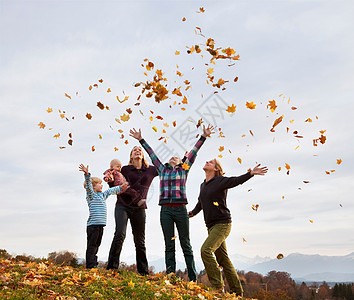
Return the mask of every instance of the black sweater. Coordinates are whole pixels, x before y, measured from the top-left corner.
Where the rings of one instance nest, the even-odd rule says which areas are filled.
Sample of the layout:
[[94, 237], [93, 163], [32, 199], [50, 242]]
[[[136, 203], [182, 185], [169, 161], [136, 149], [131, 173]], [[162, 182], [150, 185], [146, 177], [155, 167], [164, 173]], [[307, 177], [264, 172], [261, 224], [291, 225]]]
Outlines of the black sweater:
[[216, 224], [225, 223], [231, 223], [231, 215], [226, 203], [227, 189], [232, 188], [249, 180], [252, 176], [250, 172], [245, 174], [237, 177], [230, 177], [218, 176], [214, 177], [207, 182], [204, 180], [200, 187], [200, 193], [198, 198], [198, 202], [196, 206], [192, 211], [193, 215], [198, 214], [202, 209], [204, 214], [204, 218], [207, 228], [210, 228]]

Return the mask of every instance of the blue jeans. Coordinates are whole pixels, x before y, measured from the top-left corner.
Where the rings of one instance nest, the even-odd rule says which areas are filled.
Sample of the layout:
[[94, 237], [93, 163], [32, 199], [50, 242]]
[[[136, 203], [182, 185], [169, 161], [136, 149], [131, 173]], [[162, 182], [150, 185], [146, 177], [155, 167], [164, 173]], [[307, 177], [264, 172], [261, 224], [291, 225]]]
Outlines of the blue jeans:
[[175, 207], [161, 206], [160, 217], [160, 221], [164, 237], [165, 243], [165, 257], [166, 271], [167, 273], [176, 272], [175, 245], [175, 224], [177, 229], [181, 247], [183, 251], [184, 256], [188, 272], [189, 280], [193, 281], [197, 281], [197, 276], [193, 254], [192, 248], [190, 243], [189, 228], [189, 220], [187, 210], [185, 205]]
[[113, 240], [111, 246], [108, 260], [107, 269], [118, 269], [119, 267], [121, 250], [126, 236], [127, 225], [128, 219], [130, 220], [136, 251], [136, 260], [137, 268], [138, 272], [142, 275], [149, 275], [148, 264], [146, 255], [145, 238], [145, 230], [146, 216], [145, 209], [131, 208], [116, 204], [115, 211], [115, 220], [116, 226]]

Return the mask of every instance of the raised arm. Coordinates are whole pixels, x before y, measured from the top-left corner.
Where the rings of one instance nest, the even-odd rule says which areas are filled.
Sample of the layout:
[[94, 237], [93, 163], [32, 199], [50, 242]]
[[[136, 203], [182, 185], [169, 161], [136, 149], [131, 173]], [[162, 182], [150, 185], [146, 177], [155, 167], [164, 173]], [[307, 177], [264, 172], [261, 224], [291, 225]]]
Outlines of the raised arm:
[[197, 153], [205, 141], [207, 137], [214, 133], [214, 127], [210, 125], [206, 128], [205, 127], [203, 124], [203, 133], [197, 142], [192, 149], [188, 154], [186, 160], [185, 158], [185, 163], [190, 166], [194, 163], [195, 159], [196, 159]]
[[89, 198], [93, 198], [93, 195], [94, 193], [90, 175], [88, 165], [86, 166], [82, 164], [80, 164], [79, 167], [79, 171], [80, 171], [84, 172], [85, 182], [85, 187], [87, 194]]
[[130, 136], [131, 136], [138, 140], [142, 146], [146, 151], [150, 157], [152, 161], [152, 162], [157, 169], [160, 174], [164, 168], [164, 166], [157, 156], [153, 150], [149, 145], [142, 137], [140, 128], [138, 132], [134, 127], [131, 131], [130, 129]]

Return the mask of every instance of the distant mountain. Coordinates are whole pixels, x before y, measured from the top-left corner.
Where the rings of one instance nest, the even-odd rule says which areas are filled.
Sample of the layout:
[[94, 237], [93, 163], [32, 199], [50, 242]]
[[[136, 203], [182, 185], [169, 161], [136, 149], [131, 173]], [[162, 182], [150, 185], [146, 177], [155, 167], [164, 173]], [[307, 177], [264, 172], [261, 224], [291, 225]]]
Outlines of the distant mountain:
[[281, 260], [275, 259], [253, 265], [245, 269], [245, 271], [253, 271], [265, 275], [270, 271], [274, 270], [279, 271], [289, 272], [294, 280], [295, 278], [307, 279], [303, 281], [331, 281], [340, 282], [347, 281], [354, 282], [354, 252], [344, 256], [332, 256], [310, 255], [306, 255], [298, 253], [291, 254]]

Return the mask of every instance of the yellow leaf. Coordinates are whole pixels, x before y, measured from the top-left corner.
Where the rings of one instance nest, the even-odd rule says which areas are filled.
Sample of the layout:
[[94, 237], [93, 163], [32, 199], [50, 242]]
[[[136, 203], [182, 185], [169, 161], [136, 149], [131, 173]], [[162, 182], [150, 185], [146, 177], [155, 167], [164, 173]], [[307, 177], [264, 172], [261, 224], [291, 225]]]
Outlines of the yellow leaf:
[[184, 170], [189, 170], [190, 166], [188, 164], [184, 163], [183, 162], [182, 167]]
[[173, 240], [174, 240], [178, 237], [176, 236], [174, 236], [170, 239]]
[[214, 70], [213, 68], [209, 68], [208, 70], [207, 68], [207, 72], [210, 74], [211, 74], [215, 71]]
[[151, 128], [156, 132], [157, 132], [157, 128], [154, 126]]
[[134, 288], [135, 284], [134, 281], [133, 283], [131, 279], [130, 282], [129, 281], [128, 286]]
[[224, 156], [220, 154], [219, 153], [218, 157], [221, 158]]
[[220, 152], [224, 151], [224, 146], [220, 146], [219, 149]]
[[149, 118], [150, 121], [153, 121], [153, 117], [151, 115]]
[[129, 114], [125, 114], [125, 113], [119, 118], [124, 122], [125, 122], [129, 120], [130, 118]]
[[219, 203], [217, 202], [213, 202], [213, 205], [218, 206], [219, 206]]
[[290, 165], [286, 163], [285, 162], [285, 167], [288, 171], [290, 169]]
[[175, 54], [176, 55], [180, 55], [180, 51], [177, 51], [176, 49]]
[[118, 101], [118, 102], [122, 103], [128, 100], [129, 96], [125, 96], [125, 98], [121, 101], [117, 95], [116, 97]]
[[48, 107], [48, 109], [46, 110], [49, 114], [50, 113], [54, 110], [53, 109]]

